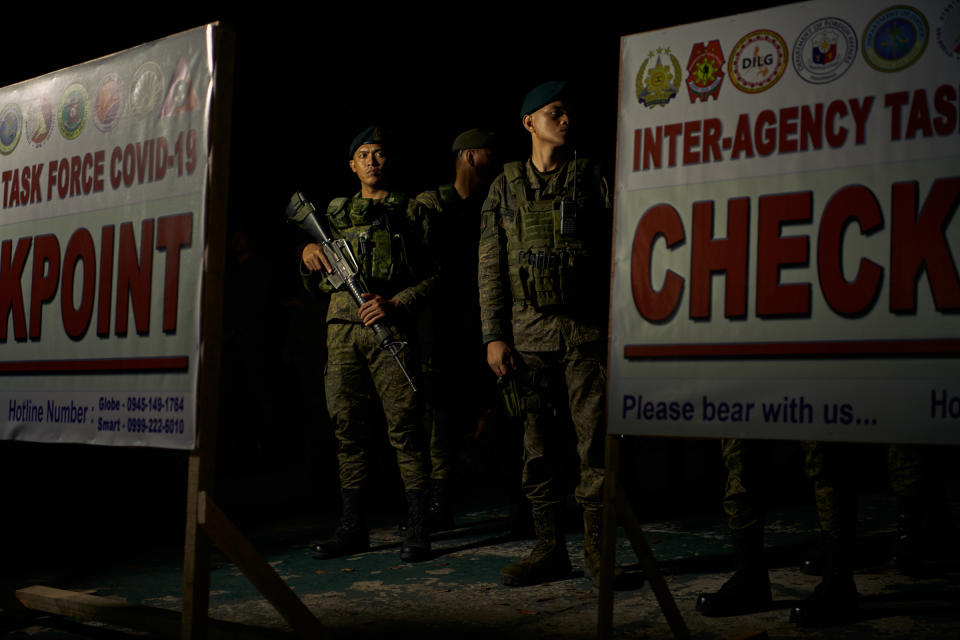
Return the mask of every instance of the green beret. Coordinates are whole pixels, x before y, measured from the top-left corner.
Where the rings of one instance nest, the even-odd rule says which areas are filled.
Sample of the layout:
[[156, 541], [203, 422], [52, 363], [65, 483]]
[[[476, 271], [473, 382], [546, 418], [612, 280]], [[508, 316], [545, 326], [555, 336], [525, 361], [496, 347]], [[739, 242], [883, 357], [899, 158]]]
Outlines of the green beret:
[[544, 106], [560, 98], [567, 87], [567, 81], [549, 81], [534, 88], [527, 94], [523, 101], [520, 113], [521, 117], [532, 113], [538, 110]]
[[349, 158], [352, 159], [354, 154], [359, 147], [365, 144], [384, 144], [386, 137], [382, 129], [378, 126], [373, 125], [360, 132], [352, 141], [349, 150]]
[[492, 132], [483, 130], [478, 128], [474, 128], [461, 133], [453, 140], [452, 151], [456, 152], [467, 149], [473, 149], [494, 148], [496, 145], [496, 135]]

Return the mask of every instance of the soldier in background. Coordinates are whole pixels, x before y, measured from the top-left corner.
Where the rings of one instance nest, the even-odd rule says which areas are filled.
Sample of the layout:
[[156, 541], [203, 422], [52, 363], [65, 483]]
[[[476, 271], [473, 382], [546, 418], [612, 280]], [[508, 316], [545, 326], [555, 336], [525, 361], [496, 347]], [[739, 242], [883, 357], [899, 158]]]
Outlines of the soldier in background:
[[[500, 172], [496, 136], [491, 132], [479, 129], [470, 129], [459, 134], [452, 143], [455, 173], [454, 182], [439, 187], [440, 213], [433, 217], [431, 233], [442, 274], [433, 301], [421, 318], [420, 333], [423, 350], [423, 375], [426, 403], [425, 422], [430, 438], [430, 490], [428, 524], [432, 531], [453, 529], [454, 519], [450, 494], [458, 454], [456, 446], [466, 433], [473, 431], [485, 401], [483, 394], [483, 358], [479, 347], [479, 309], [476, 291], [463, 283], [476, 282], [477, 221], [492, 179]], [[454, 312], [441, 313], [441, 306]]]
[[371, 426], [376, 423], [369, 414], [378, 397], [386, 420], [389, 442], [394, 447], [407, 498], [409, 526], [399, 554], [403, 560], [413, 562], [429, 559], [430, 543], [426, 525], [428, 474], [427, 446], [422, 427], [422, 398], [412, 388], [389, 353], [381, 349], [370, 326], [381, 320], [389, 323], [398, 339], [411, 342], [400, 354], [408, 371], [416, 371], [417, 347], [408, 339], [416, 333], [416, 312], [429, 298], [438, 278], [438, 268], [428, 252], [428, 219], [440, 205], [428, 192], [414, 199], [392, 189], [388, 140], [379, 127], [369, 127], [355, 137], [349, 149], [349, 166], [360, 182], [360, 192], [349, 198], [335, 198], [326, 209], [326, 220], [333, 236], [348, 239], [370, 292], [359, 310], [349, 291], [332, 291], [323, 274], [331, 270], [319, 245], [307, 243], [301, 254], [301, 271], [308, 277], [308, 285], [330, 294], [327, 322], [327, 361], [324, 386], [328, 410], [336, 429], [342, 508], [340, 523], [331, 538], [314, 545], [315, 558], [326, 559], [369, 550], [369, 535], [365, 517], [364, 495], [370, 471]]
[[593, 161], [575, 158], [570, 139], [574, 118], [566, 81], [552, 81], [536, 87], [523, 100], [520, 115], [523, 126], [530, 135], [533, 150], [528, 161], [507, 163], [491, 188], [481, 216], [478, 281], [480, 292], [482, 339], [487, 349], [487, 363], [495, 374], [516, 384], [517, 408], [524, 418], [524, 463], [522, 483], [531, 505], [537, 543], [528, 557], [502, 570], [501, 582], [512, 587], [568, 578], [572, 570], [563, 534], [563, 435], [569, 435], [570, 425], [558, 424], [554, 414], [569, 411], [579, 462], [579, 483], [574, 492], [585, 518], [584, 569], [588, 578], [599, 579], [604, 439], [606, 327], [608, 310], [611, 201], [608, 186]]

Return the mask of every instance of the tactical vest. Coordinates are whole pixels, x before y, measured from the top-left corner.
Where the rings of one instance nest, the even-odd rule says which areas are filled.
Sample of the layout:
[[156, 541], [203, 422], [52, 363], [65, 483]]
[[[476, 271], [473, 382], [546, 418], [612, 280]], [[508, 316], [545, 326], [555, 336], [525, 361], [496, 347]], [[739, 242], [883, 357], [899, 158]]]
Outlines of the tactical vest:
[[523, 162], [508, 162], [504, 167], [507, 188], [518, 204], [512, 225], [505, 225], [507, 241], [508, 269], [512, 295], [515, 302], [528, 302], [539, 308], [575, 304], [583, 292], [584, 283], [580, 282], [583, 277], [584, 267], [589, 258], [583, 238], [583, 229], [577, 229], [577, 225], [593, 222], [588, 214], [588, 205], [595, 203], [598, 188], [592, 182], [583, 179], [594, 175], [589, 160], [578, 160], [568, 167], [564, 182], [557, 197], [547, 200], [532, 200], [532, 193], [525, 176], [526, 168]]
[[385, 199], [377, 201], [356, 197], [333, 199], [327, 209], [327, 216], [335, 236], [348, 240], [355, 255], [361, 274], [370, 285], [372, 281], [391, 282], [398, 278], [406, 278], [411, 271], [402, 231], [409, 198], [403, 193], [390, 193]]

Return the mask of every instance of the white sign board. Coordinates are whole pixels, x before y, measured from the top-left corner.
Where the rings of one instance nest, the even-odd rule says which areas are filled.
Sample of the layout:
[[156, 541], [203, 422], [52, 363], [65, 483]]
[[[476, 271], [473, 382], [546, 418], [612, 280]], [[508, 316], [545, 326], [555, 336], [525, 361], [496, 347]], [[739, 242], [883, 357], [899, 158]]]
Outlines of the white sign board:
[[892, 442], [960, 443], [960, 220], [955, 216], [960, 198], [960, 0], [923, 0], [904, 5], [833, 0], [798, 4], [626, 37], [622, 39], [610, 360], [609, 429], [610, 433]]
[[213, 67], [212, 24], [0, 90], [0, 410], [0, 438], [48, 442], [69, 442], [193, 449], [196, 435], [196, 396], [208, 146]]

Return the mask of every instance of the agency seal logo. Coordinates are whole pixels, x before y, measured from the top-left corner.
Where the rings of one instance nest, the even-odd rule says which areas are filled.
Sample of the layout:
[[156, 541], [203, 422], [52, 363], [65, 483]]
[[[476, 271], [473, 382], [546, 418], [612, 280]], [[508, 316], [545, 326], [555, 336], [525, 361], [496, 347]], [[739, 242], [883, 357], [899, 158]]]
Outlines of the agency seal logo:
[[[669, 48], [658, 47], [655, 51], [651, 51], [640, 67], [636, 81], [637, 96], [639, 103], [649, 108], [657, 106], [664, 106], [676, 96], [682, 77], [682, 69], [678, 60], [671, 52]], [[663, 62], [664, 57], [668, 57], [668, 65]], [[655, 58], [655, 62], [652, 67], [650, 64]]]
[[893, 6], [878, 14], [869, 22], [862, 39], [863, 43], [863, 54], [867, 63], [876, 70], [887, 72], [896, 72], [908, 67], [919, 59], [925, 50], [929, 37], [929, 28], [925, 16], [914, 8], [907, 6]]
[[123, 112], [124, 102], [124, 92], [117, 73], [108, 73], [101, 78], [97, 88], [93, 111], [94, 123], [99, 130], [105, 132], [114, 128]]
[[53, 108], [49, 101], [45, 96], [41, 96], [33, 101], [26, 109], [25, 124], [25, 128], [26, 134], [31, 145], [38, 148], [42, 146], [49, 138], [51, 132], [54, 126], [54, 119]]
[[155, 62], [146, 62], [139, 67], [134, 74], [131, 82], [128, 106], [130, 114], [137, 116], [141, 116], [151, 113], [157, 109], [161, 102], [163, 96], [164, 84], [161, 68]]
[[18, 105], [12, 103], [6, 105], [0, 113], [0, 154], [9, 155], [17, 146], [20, 140], [23, 128], [23, 120], [21, 111]]
[[82, 131], [86, 122], [89, 108], [88, 94], [84, 86], [78, 83], [74, 83], [67, 87], [63, 94], [58, 111], [58, 125], [61, 135], [66, 139], [71, 140], [76, 138]]
[[837, 79], [849, 69], [856, 57], [858, 43], [855, 29], [845, 21], [839, 18], [827, 17], [818, 20], [810, 24], [802, 30], [793, 47], [792, 58], [794, 69], [799, 76], [808, 82], [815, 84], [824, 84]]
[[725, 60], [718, 40], [712, 40], [706, 45], [698, 43], [693, 46], [687, 65], [688, 76], [686, 82], [691, 104], [697, 100], [706, 101], [710, 98], [717, 99], [724, 76], [723, 67]]
[[941, 12], [939, 16], [939, 24], [936, 30], [937, 41], [940, 48], [947, 56], [956, 60], [960, 60], [960, 0], [952, 0]]
[[732, 83], [740, 90], [747, 93], [758, 93], [768, 89], [777, 83], [784, 73], [787, 63], [787, 50], [786, 43], [780, 35], [773, 31], [765, 29], [761, 29], [749, 33], [740, 39], [730, 53], [728, 68]]

